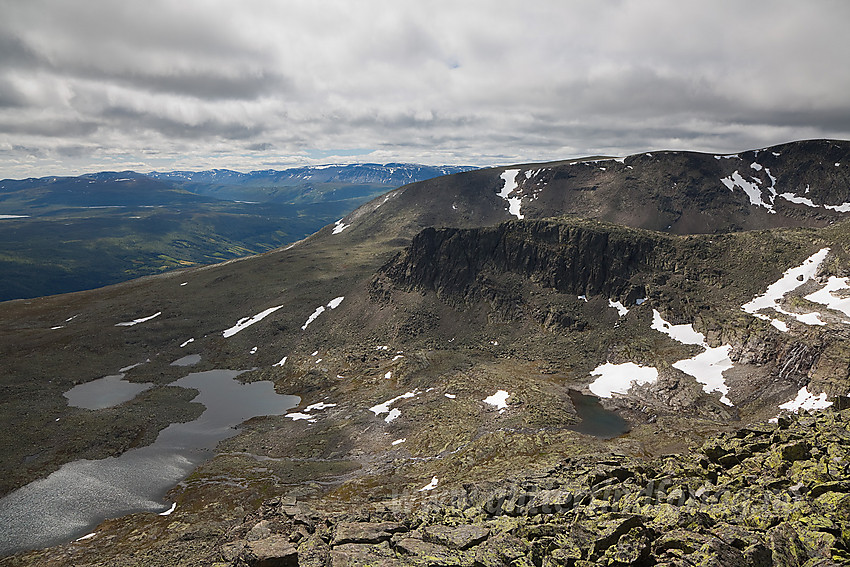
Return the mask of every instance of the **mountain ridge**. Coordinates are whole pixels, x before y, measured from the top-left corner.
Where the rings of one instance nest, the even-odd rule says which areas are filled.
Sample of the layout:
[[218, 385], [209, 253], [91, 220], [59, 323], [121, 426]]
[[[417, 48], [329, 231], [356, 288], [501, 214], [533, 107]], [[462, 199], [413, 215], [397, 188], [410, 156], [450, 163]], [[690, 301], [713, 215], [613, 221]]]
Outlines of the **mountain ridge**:
[[[524, 500], [500, 499], [488, 519], [473, 517], [494, 492], [517, 484], [534, 499], [590, 474], [588, 488], [618, 485], [634, 475], [648, 481], [684, 467], [693, 478], [728, 479], [764, 474], [771, 482], [793, 468], [794, 481], [839, 501], [846, 490], [812, 474], [823, 454], [790, 447], [806, 434], [837, 435], [844, 417], [786, 420], [779, 406], [817, 406], [802, 394], [838, 401], [850, 391], [849, 315], [840, 302], [849, 277], [850, 225], [843, 212], [781, 199], [782, 191], [805, 196], [802, 163], [829, 187], [809, 185], [812, 203], [839, 206], [850, 199], [843, 162], [833, 162], [827, 141], [778, 151], [793, 158], [793, 167], [722, 156], [639, 156], [624, 163], [494, 168], [425, 181], [393, 190], [297, 243], [236, 262], [177, 271], [78, 294], [0, 303], [0, 378], [7, 394], [2, 422], [27, 424], [2, 435], [4, 493], [77, 457], [100, 458], [130, 449], [191, 408], [169, 385], [187, 371], [170, 364], [185, 354], [201, 355], [194, 369], [253, 368], [239, 379], [273, 381], [278, 391], [302, 396], [294, 414], [251, 419], [168, 498], [178, 505], [168, 517], [142, 514], [107, 521], [87, 540], [8, 559], [8, 565], [98, 564], [105, 557], [131, 565], [258, 564], [262, 561], [428, 563], [432, 551], [461, 564], [501, 565], [528, 558], [535, 564], [574, 564], [635, 547], [647, 565], [674, 549], [720, 561], [734, 544], [710, 526], [742, 526], [738, 550], [782, 564], [793, 539], [771, 519], [755, 526], [722, 506], [682, 510], [670, 493], [697, 494], [697, 486], [669, 485], [661, 502], [639, 511], [618, 507], [621, 521], [589, 544]], [[600, 399], [603, 408], [627, 419], [630, 431], [610, 439], [579, 433], [576, 397], [612, 368], [655, 368], [657, 378]], [[689, 195], [720, 196], [728, 216], [717, 233], [676, 234], [670, 221], [677, 205], [664, 200], [668, 177], [680, 161], [706, 168], [706, 175], [680, 170]], [[128, 379], [152, 383], [160, 402], [141, 398], [113, 411], [76, 411], [63, 404], [62, 391], [129, 366]], [[847, 551], [844, 519], [813, 504], [809, 512], [830, 528], [805, 528], [821, 544], [800, 543], [795, 558], [830, 561]], [[688, 548], [659, 537], [647, 520], [678, 510], [712, 520], [686, 523]], [[491, 530], [493, 537], [469, 539], [470, 556], [442, 550], [456, 534], [436, 525]], [[708, 444], [705, 467], [698, 457], [649, 466], [645, 458]], [[618, 191], [649, 211], [642, 194], [657, 207], [659, 219], [631, 212], [627, 202], [608, 202]], [[352, 541], [353, 528], [376, 531], [384, 521], [401, 523], [386, 534]], [[577, 219], [566, 196], [605, 204]], [[664, 183], [633, 180], [634, 193], [620, 192], [634, 170], [650, 179], [652, 166]], [[735, 183], [734, 171], [761, 188], [760, 204]], [[391, 515], [392, 507], [413, 494], [415, 517]], [[592, 463], [575, 478], [561, 472], [576, 462]], [[763, 295], [776, 306], [744, 309]], [[593, 499], [577, 504], [578, 513], [591, 513]], [[678, 220], [682, 232], [706, 224]], [[585, 520], [557, 516], [590, 532]], [[510, 198], [520, 198], [519, 217], [511, 212]], [[229, 337], [223, 330], [254, 322]], [[777, 425], [744, 427], [777, 417]], [[720, 383], [704, 373], [720, 367]], [[137, 325], [115, 328], [118, 323], [144, 319]], [[700, 211], [700, 200], [680, 216]]]

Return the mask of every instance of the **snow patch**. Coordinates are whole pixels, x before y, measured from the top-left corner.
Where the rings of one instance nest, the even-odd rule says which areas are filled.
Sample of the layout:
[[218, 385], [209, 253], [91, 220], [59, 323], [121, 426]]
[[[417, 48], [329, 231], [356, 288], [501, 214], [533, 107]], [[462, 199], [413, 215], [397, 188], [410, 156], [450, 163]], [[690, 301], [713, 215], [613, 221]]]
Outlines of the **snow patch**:
[[780, 330], [788, 325], [777, 325], [772, 322], [776, 319], [760, 312], [769, 309], [787, 315], [807, 324], [824, 324], [818, 317], [817, 313], [801, 314], [790, 312], [782, 308], [780, 304], [785, 296], [810, 280], [814, 277], [820, 265], [827, 256], [830, 250], [829, 248], [824, 248], [807, 258], [800, 266], [786, 270], [781, 278], [769, 286], [765, 292], [742, 306], [744, 311], [756, 317], [769, 322], [775, 327]]
[[815, 410], [824, 409], [831, 406], [832, 402], [828, 401], [826, 392], [816, 396], [808, 392], [807, 386], [803, 386], [798, 392], [797, 396], [792, 400], [779, 406], [780, 409], [796, 412], [803, 410]]
[[609, 307], [614, 308], [618, 311], [619, 318], [625, 316], [630, 310], [624, 306], [620, 301], [614, 301], [609, 298], [608, 303]]
[[515, 181], [521, 171], [518, 169], [508, 169], [503, 172], [500, 177], [504, 182], [504, 186], [497, 195], [508, 201], [508, 210], [510, 214], [515, 216], [519, 219], [525, 218], [521, 213], [521, 197], [510, 198], [510, 194], [519, 187]]
[[326, 307], [333, 310], [337, 308], [341, 303], [344, 299], [344, 295], [331, 300], [326, 306], [320, 306], [316, 308], [314, 312], [310, 315], [305, 323], [301, 326], [302, 331], [306, 329], [315, 319], [325, 312]]
[[[831, 309], [841, 312], [850, 319], [850, 278], [840, 278], [835, 276], [831, 276], [824, 287], [806, 296], [804, 298], [816, 303], [822, 304]], [[843, 291], [843, 297], [834, 294], [839, 291]]]
[[187, 340], [180, 345], [180, 348], [182, 348], [188, 345], [193, 342], [194, 342], [195, 338], [191, 338]]
[[587, 387], [593, 394], [601, 398], [610, 398], [614, 394], [626, 394], [633, 385], [657, 382], [658, 370], [654, 367], [644, 367], [631, 362], [619, 364], [605, 363], [591, 371], [591, 376], [600, 376]]
[[400, 439], [394, 440], [391, 444], [393, 445], [391, 446], [396, 446], [402, 443], [406, 442], [406, 438], [402, 438]]
[[439, 481], [438, 477], [434, 476], [430, 482], [430, 483], [419, 489], [420, 492], [433, 490], [434, 489], [438, 486]]
[[311, 423], [315, 423], [316, 419], [315, 416], [303, 413], [297, 412], [289, 413], [284, 416], [290, 418], [294, 421], [305, 420]]
[[507, 400], [510, 395], [507, 391], [503, 390], [498, 390], [497, 392], [483, 400], [485, 404], [486, 403], [493, 406], [498, 409], [499, 409], [500, 413], [507, 409]]
[[[731, 176], [721, 179], [721, 182], [732, 191], [737, 187], [741, 188], [748, 196], [751, 204], [756, 206], [760, 206], [772, 213], [776, 212], [773, 208], [773, 204], [763, 201], [761, 189], [757, 185], [762, 181], [756, 178], [752, 181], [748, 181], [736, 170]], [[776, 194], [774, 189], [773, 194]]]
[[796, 194], [787, 192], [777, 195], [780, 197], [792, 203], [798, 204], [802, 204], [814, 208], [818, 208], [821, 206], [814, 203], [811, 199], [803, 197], [797, 196]]
[[704, 334], [695, 331], [692, 324], [673, 325], [663, 319], [658, 311], [653, 308], [653, 320], [651, 328], [668, 335], [674, 340], [683, 344], [697, 345], [707, 347]]
[[368, 409], [371, 411], [377, 416], [390, 411], [390, 406], [399, 400], [412, 398], [416, 396], [420, 393], [418, 389], [413, 390], [415, 391], [407, 392]]
[[839, 212], [850, 212], [850, 203], [844, 203], [840, 205], [823, 205], [825, 208]]
[[133, 326], [137, 324], [143, 323], [153, 319], [159, 316], [163, 312], [158, 312], [150, 316], [142, 318], [127, 322], [122, 322], [115, 325], [116, 326]]
[[178, 503], [174, 502], [169, 509], [165, 511], [158, 514], [160, 516], [168, 516], [172, 514], [175, 510]]
[[694, 331], [692, 324], [682, 325], [673, 325], [663, 319], [657, 310], [653, 310], [653, 322], [651, 328], [668, 335], [674, 340], [683, 344], [702, 346], [705, 350], [693, 357], [675, 362], [672, 366], [693, 377], [702, 385], [705, 392], [710, 393], [717, 391], [721, 393], [721, 402], [729, 406], [733, 405], [727, 396], [729, 390], [722, 373], [734, 366], [728, 355], [732, 345], [723, 345], [719, 347], [708, 347], [704, 334]]
[[147, 359], [146, 361], [133, 364], [119, 369], [119, 373], [125, 373], [129, 371], [146, 363], [150, 363], [150, 359]]
[[456, 399], [456, 395], [454, 394], [444, 393], [445, 397], [451, 399]]
[[691, 358], [676, 362], [672, 366], [693, 377], [703, 385], [703, 389], [706, 393], [721, 392], [720, 401], [729, 406], [734, 406], [727, 396], [729, 389], [723, 376], [723, 372], [733, 367], [733, 363], [728, 355], [732, 345], [724, 345], [717, 347], [706, 347], [705, 351]]
[[283, 305], [271, 307], [249, 318], [240, 319], [233, 327], [224, 330], [222, 334], [224, 338], [228, 338], [238, 333], [248, 327], [260, 321], [272, 313], [283, 307]]
[[274, 367], [283, 367], [286, 362], [288, 357], [286, 356], [284, 356], [279, 362], [272, 365]]
[[339, 219], [341, 220], [336, 221], [332, 233], [333, 235], [339, 234], [351, 225], [345, 224], [343, 223], [343, 219]]
[[320, 315], [325, 311], [325, 306], [319, 306], [308, 318], [301, 328], [302, 330], [306, 330], [310, 323], [311, 323]]

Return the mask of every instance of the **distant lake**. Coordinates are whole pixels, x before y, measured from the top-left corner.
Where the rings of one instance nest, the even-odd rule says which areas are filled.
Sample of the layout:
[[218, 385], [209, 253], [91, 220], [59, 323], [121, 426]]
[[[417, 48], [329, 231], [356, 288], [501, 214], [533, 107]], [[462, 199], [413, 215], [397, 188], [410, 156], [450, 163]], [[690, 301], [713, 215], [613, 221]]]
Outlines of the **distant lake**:
[[630, 431], [630, 425], [615, 412], [605, 409], [601, 404], [598, 397], [590, 395], [585, 395], [578, 391], [570, 389], [568, 394], [581, 421], [570, 429], [604, 439], [609, 439], [617, 437]]
[[[162, 513], [171, 507], [163, 499], [167, 491], [187, 476], [199, 465], [213, 456], [217, 442], [237, 434], [235, 426], [255, 416], [283, 414], [301, 401], [298, 396], [276, 394], [272, 381], [263, 381], [243, 384], [234, 379], [245, 371], [213, 370], [191, 374], [172, 383], [177, 386], [196, 389], [200, 392], [193, 400], [207, 407], [200, 417], [192, 422], [171, 424], [161, 432], [152, 445], [128, 451], [119, 456], [98, 460], [78, 460], [66, 464], [46, 478], [32, 482], [0, 499], [0, 555], [7, 555], [21, 550], [50, 546], [77, 538], [90, 532], [104, 519], [136, 512]], [[91, 391], [92, 398], [99, 397], [97, 392]]]

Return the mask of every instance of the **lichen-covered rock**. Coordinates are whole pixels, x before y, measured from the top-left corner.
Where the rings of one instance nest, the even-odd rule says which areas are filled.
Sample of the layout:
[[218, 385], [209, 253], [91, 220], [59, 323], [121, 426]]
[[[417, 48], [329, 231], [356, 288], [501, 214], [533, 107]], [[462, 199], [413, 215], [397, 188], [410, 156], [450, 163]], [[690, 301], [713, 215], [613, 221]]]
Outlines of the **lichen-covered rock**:
[[533, 563], [528, 559], [529, 543], [507, 534], [501, 534], [486, 541], [476, 548], [474, 558], [475, 564], [484, 567], [503, 567], [507, 565], [514, 565], [518, 567], [532, 567]]
[[253, 567], [294, 567], [298, 565], [298, 554], [295, 546], [291, 544], [288, 537], [277, 535], [272, 535], [266, 538], [249, 542], [245, 548], [242, 555], [243, 559], [248, 566]]
[[526, 510], [529, 515], [563, 513], [572, 508], [574, 503], [574, 496], [572, 492], [556, 489], [554, 490], [545, 490], [535, 493], [528, 504]]
[[309, 537], [298, 546], [298, 563], [299, 567], [323, 567], [329, 564], [330, 560], [330, 546], [318, 535], [313, 535]]
[[357, 543], [376, 544], [381, 542], [391, 540], [392, 534], [405, 529], [403, 525], [397, 523], [391, 522], [372, 523], [368, 522], [344, 522], [336, 526], [332, 545], [336, 546], [347, 543]]
[[406, 537], [399, 540], [395, 545], [395, 549], [405, 556], [409, 556], [410, 560], [414, 562], [436, 567], [443, 565], [472, 565], [472, 560], [464, 554], [451, 550], [444, 546], [412, 537]]
[[709, 441], [691, 455], [672, 455], [649, 462], [620, 456], [604, 460], [586, 458], [566, 460], [543, 473], [465, 486], [455, 494], [428, 497], [404, 512], [378, 512], [366, 508], [323, 516], [299, 503], [295, 515], [285, 511], [294, 506], [275, 503], [246, 518], [244, 525], [232, 531], [240, 538], [222, 542], [220, 556], [228, 560], [238, 554], [238, 565], [261, 564], [257, 546], [275, 542], [285, 551], [296, 541], [300, 565], [474, 565], [478, 567], [614, 565], [683, 565], [815, 567], [850, 563], [850, 476], [845, 471], [850, 453], [850, 409], [801, 416], [785, 415], [779, 424], [752, 425]]
[[434, 543], [458, 550], [464, 550], [480, 543], [488, 537], [490, 532], [488, 528], [482, 526], [468, 525], [464, 525], [452, 527], [443, 525], [436, 525], [432, 526], [428, 526], [423, 529], [425, 540]]

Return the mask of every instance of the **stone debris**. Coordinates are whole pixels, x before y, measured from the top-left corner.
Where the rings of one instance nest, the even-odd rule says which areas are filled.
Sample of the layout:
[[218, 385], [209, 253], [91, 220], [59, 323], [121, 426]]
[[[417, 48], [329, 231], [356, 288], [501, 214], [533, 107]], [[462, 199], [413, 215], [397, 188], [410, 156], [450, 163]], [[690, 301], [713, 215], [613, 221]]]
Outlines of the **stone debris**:
[[272, 499], [244, 520], [221, 544], [222, 555], [233, 567], [286, 565], [379, 566], [403, 565], [492, 567], [511, 566], [564, 566], [615, 565], [821, 566], [850, 564], [850, 410], [831, 409], [816, 414], [782, 415], [776, 424], [756, 424], [710, 440], [693, 453], [643, 460], [619, 455], [567, 459], [544, 474], [455, 487], [443, 487], [426, 496], [414, 495], [409, 502], [388, 501], [346, 512], [321, 512], [293, 500]]

